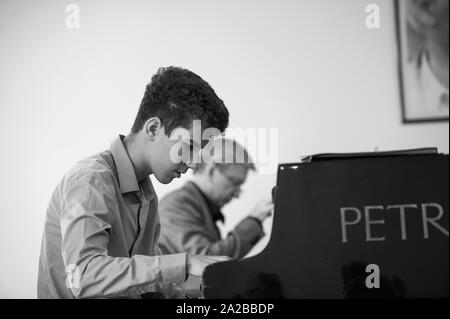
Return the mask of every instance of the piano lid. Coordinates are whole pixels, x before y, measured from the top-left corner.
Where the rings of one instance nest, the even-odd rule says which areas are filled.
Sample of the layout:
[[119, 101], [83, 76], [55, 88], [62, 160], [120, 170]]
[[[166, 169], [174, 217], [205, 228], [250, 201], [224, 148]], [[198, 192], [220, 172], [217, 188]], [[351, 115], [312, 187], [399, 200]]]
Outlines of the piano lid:
[[219, 263], [207, 267], [204, 274], [204, 298], [384, 298], [449, 297], [449, 220], [448, 216], [449, 170], [448, 155], [436, 154], [415, 155], [395, 156], [356, 157], [346, 160], [335, 159], [280, 165], [278, 170], [274, 219], [271, 238], [268, 245], [260, 254], [249, 258]]

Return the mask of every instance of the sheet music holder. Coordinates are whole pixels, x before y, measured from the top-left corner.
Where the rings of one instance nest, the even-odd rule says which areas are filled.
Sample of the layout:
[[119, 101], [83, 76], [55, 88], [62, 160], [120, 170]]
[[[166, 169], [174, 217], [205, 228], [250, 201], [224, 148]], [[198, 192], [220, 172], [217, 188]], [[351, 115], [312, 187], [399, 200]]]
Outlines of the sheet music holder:
[[387, 151], [383, 151], [349, 153], [323, 153], [312, 155], [308, 155], [301, 158], [302, 163], [304, 163], [321, 160], [334, 160], [339, 159], [362, 158], [372, 157], [393, 156], [418, 155], [429, 155], [438, 154], [438, 151], [436, 147], [430, 147], [428, 148], [421, 148], [402, 150]]

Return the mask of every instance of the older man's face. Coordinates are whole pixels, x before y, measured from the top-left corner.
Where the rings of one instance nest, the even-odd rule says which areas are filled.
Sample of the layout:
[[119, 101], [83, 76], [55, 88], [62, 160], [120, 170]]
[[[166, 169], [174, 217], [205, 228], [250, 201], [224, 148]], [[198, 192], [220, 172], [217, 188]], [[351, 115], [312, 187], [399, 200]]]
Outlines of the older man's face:
[[230, 164], [221, 172], [217, 167], [214, 171], [212, 175], [212, 184], [214, 200], [217, 204], [221, 207], [230, 202], [233, 198], [238, 198], [241, 192], [241, 186], [245, 183], [248, 173], [248, 168], [242, 165], [236, 164]]

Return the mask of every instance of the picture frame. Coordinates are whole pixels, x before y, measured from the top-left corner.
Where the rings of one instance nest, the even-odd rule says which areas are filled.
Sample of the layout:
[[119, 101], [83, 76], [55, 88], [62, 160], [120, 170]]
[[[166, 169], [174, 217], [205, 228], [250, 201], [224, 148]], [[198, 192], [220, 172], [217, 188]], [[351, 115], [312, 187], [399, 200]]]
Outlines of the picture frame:
[[[444, 41], [445, 33], [448, 41], [448, 8], [442, 11], [440, 16], [434, 17], [430, 16], [432, 11], [419, 5], [417, 0], [394, 0], [398, 56], [398, 70], [402, 118], [403, 123], [440, 122], [449, 120], [448, 96], [448, 77], [446, 85], [439, 79], [443, 78], [433, 70], [443, 70], [433, 65], [433, 61], [442, 61], [442, 59], [430, 60], [437, 54], [434, 48]], [[447, 19], [446, 28], [444, 21], [440, 30], [430, 23], [438, 24], [440, 19]], [[446, 58], [448, 75], [448, 43]]]

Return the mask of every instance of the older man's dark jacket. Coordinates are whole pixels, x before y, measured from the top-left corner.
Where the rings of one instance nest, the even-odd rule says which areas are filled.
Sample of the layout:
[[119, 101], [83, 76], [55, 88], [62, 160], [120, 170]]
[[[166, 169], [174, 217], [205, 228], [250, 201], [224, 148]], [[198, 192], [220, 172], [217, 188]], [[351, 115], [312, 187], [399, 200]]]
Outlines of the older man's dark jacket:
[[170, 254], [180, 252], [187, 252], [191, 254], [210, 255], [224, 255], [234, 258], [240, 258], [245, 256], [249, 251], [264, 235], [261, 223], [257, 219], [250, 217], [243, 219], [231, 232], [227, 234], [226, 238], [222, 238], [216, 222], [224, 219], [219, 208], [207, 197], [193, 181], [186, 183], [183, 187], [168, 194], [159, 202], [159, 211], [161, 226], [161, 232], [159, 242], [159, 246], [163, 253]]

